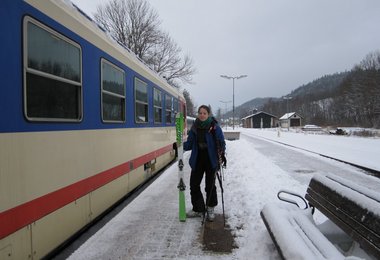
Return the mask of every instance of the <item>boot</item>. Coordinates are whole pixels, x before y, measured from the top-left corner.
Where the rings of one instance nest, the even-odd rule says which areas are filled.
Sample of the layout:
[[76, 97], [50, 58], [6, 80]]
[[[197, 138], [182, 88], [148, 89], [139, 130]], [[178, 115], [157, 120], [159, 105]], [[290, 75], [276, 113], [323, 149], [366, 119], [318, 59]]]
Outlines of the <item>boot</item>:
[[211, 222], [213, 222], [215, 218], [214, 209], [214, 207], [208, 207], [207, 210], [207, 220]]
[[201, 212], [197, 212], [193, 210], [191, 210], [187, 212], [186, 215], [188, 218], [192, 218], [201, 217], [203, 216], [203, 213]]

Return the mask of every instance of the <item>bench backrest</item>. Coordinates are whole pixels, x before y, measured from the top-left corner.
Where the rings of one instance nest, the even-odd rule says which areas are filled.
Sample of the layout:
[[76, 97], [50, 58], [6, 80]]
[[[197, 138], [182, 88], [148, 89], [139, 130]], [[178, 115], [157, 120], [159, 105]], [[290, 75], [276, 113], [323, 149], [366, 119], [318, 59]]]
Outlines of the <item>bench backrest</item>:
[[[355, 182], [344, 178], [333, 175], [322, 176], [317, 174], [310, 182], [305, 198], [309, 201], [311, 205], [318, 209], [350, 236], [361, 245], [363, 249], [380, 260], [380, 180], [375, 177], [368, 176], [364, 176]], [[372, 182], [370, 186], [366, 185], [368, 181]], [[374, 190], [373, 187], [379, 187]]]

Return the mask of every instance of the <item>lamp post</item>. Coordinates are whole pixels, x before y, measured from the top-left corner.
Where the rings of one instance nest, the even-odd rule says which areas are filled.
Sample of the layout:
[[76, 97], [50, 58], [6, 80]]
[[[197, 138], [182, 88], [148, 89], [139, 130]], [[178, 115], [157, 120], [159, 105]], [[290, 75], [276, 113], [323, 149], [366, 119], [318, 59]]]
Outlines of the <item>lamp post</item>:
[[237, 80], [242, 78], [247, 77], [247, 75], [233, 76], [220, 75], [220, 77], [230, 80], [231, 78], [233, 81], [233, 128], [234, 130], [235, 118], [235, 108], [234, 97], [235, 79]]
[[289, 113], [288, 115], [289, 109], [289, 108], [288, 104], [290, 99], [292, 99], [292, 97], [290, 96], [286, 96], [288, 97], [283, 97], [283, 99], [287, 100], [287, 109], [286, 113], [288, 118], [288, 132], [289, 130], [290, 124]]
[[[227, 104], [231, 102], [232, 101], [220, 101], [220, 102], [225, 104], [225, 114], [227, 114]], [[227, 129], [227, 123], [226, 125], [226, 131]]]

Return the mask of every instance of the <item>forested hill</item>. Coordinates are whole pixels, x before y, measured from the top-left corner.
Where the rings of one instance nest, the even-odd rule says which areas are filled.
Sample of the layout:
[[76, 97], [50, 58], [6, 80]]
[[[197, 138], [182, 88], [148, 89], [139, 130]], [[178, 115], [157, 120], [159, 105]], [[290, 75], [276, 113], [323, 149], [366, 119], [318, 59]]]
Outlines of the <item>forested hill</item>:
[[338, 73], [331, 75], [326, 75], [307, 84], [299, 87], [291, 92], [288, 96], [294, 97], [299, 96], [303, 97], [304, 96], [315, 97], [316, 99], [320, 99], [324, 98], [331, 97], [338, 87], [349, 73], [350, 72], [341, 72], [343, 73]]
[[[326, 75], [322, 77], [311, 82], [301, 86], [291, 92], [288, 96], [292, 97], [292, 99], [296, 97], [300, 99], [305, 98], [308, 100], [315, 100], [327, 98], [332, 96], [349, 72], [344, 72], [342, 73], [338, 73], [331, 75]], [[285, 109], [287, 107], [281, 107], [287, 103], [281, 98], [268, 97], [264, 98], [256, 98], [244, 103], [236, 108], [235, 113], [242, 118], [250, 114], [256, 110], [261, 110], [271, 104], [276, 103], [279, 105], [278, 113], [275, 109], [271, 108], [272, 112], [275, 111], [277, 116], [282, 116], [282, 113], [286, 113]], [[232, 116], [231, 110], [227, 115]]]
[[289, 99], [279, 98], [256, 98], [235, 108], [235, 114], [241, 118], [253, 113], [254, 108], [261, 110], [274, 115], [280, 117], [287, 112], [298, 112], [303, 118], [303, 124], [317, 124], [323, 126], [352, 126], [380, 128], [380, 51], [368, 54], [358, 65], [356, 65], [349, 71], [327, 75], [299, 87], [284, 97], [289, 97]]
[[[266, 103], [270, 100], [272, 99], [277, 100], [277, 98], [267, 97], [265, 98], [256, 98], [244, 103], [241, 105], [236, 107], [235, 110], [235, 115], [240, 116], [238, 117], [242, 118], [254, 112], [252, 111], [261, 110]], [[226, 114], [228, 117], [232, 117], [232, 111], [230, 111]]]

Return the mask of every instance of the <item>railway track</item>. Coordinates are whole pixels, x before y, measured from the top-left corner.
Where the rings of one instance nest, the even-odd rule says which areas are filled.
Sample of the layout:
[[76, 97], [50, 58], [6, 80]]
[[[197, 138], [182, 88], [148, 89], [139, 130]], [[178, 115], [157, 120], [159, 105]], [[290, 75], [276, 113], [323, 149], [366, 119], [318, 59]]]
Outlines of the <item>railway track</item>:
[[278, 141], [268, 138], [252, 134], [244, 136], [258, 138], [275, 143], [294, 148], [295, 149], [305, 151], [309, 153], [315, 154], [325, 158], [331, 159], [339, 162], [344, 163], [362, 170], [364, 173], [380, 178], [380, 171], [375, 169], [370, 168], [347, 161], [340, 159], [324, 154], [313, 151], [293, 145]]

